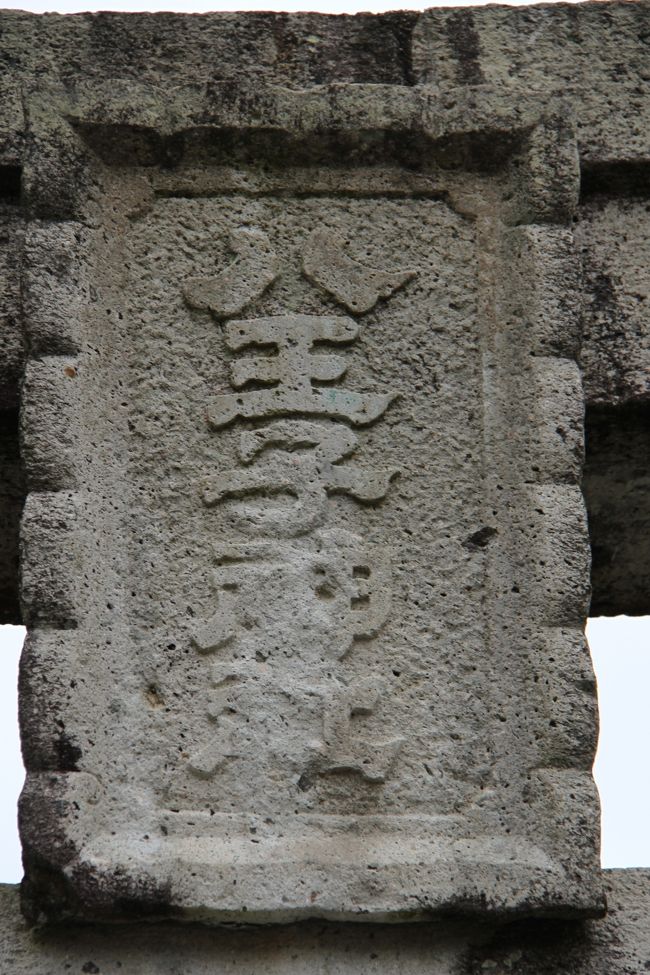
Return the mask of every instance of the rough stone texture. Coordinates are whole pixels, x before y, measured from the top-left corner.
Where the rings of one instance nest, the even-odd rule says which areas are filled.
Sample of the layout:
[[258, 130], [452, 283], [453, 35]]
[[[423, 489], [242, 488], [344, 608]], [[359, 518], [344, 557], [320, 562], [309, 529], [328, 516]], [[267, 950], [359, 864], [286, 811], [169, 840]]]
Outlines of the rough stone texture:
[[[18, 207], [16, 197], [2, 197], [2, 167], [0, 167], [0, 293], [3, 297], [0, 312], [0, 361], [2, 368], [0, 383], [0, 412], [16, 410], [19, 403], [19, 387], [24, 358], [24, 341], [21, 326], [20, 285], [20, 257], [22, 249], [23, 222], [17, 214]], [[7, 187], [7, 194], [11, 189], [19, 191], [19, 187]], [[11, 172], [15, 172], [14, 167], [6, 167]]]
[[588, 508], [592, 556], [592, 615], [647, 615], [650, 611], [650, 494], [650, 403], [621, 406], [594, 406], [587, 411], [586, 435], [588, 448], [583, 487]]
[[[426, 90], [368, 86], [308, 92], [270, 88], [241, 102], [186, 90], [175, 104], [136, 86], [60, 95], [58, 120], [73, 120], [64, 157], [75, 151], [80, 182], [60, 188], [61, 171], [35, 154], [29, 183], [34, 198], [62, 208], [59, 222], [34, 219], [25, 234], [25, 325], [30, 351], [23, 388], [22, 453], [29, 492], [22, 521], [22, 600], [30, 633], [21, 671], [21, 719], [29, 774], [20, 809], [26, 868], [23, 903], [32, 917], [122, 915], [133, 902], [143, 911], [210, 920], [284, 921], [299, 917], [411, 920], [441, 909], [475, 913], [592, 913], [600, 910], [597, 806], [590, 770], [594, 744], [593, 690], [582, 630], [588, 595], [587, 527], [579, 488], [582, 396], [575, 352], [569, 222], [577, 200], [577, 156], [570, 128], [528, 97], [508, 105], [490, 95], [459, 110]], [[385, 136], [407, 130], [420, 163], [412, 175]], [[33, 93], [29, 110], [51, 138], [50, 95]], [[184, 137], [172, 167], [155, 134]], [[552, 306], [557, 273], [569, 304]], [[491, 132], [495, 143], [479, 162], [478, 145]]]
[[2, 541], [0, 552], [0, 624], [18, 624], [21, 618], [19, 603], [19, 527], [23, 502], [24, 489], [22, 473], [19, 461], [19, 422], [17, 410], [0, 411], [0, 537]]
[[583, 260], [583, 338], [580, 356], [587, 404], [586, 435], [587, 461], [582, 483], [588, 508], [592, 551], [592, 615], [641, 615], [650, 613], [650, 500], [648, 459], [650, 455], [650, 275], [648, 223], [649, 205], [647, 166], [604, 167], [583, 180], [583, 202], [575, 235]]
[[[635, 534], [647, 533], [646, 416], [648, 393], [646, 181], [650, 156], [647, 85], [648, 3], [601, 3], [331, 17], [316, 15], [1, 15], [0, 62], [7, 64], [0, 121], [0, 271], [4, 284], [0, 393], [13, 432], [20, 389], [20, 438], [5, 436], [8, 475], [0, 486], [6, 616], [16, 616], [15, 537], [21, 507], [21, 614], [30, 631], [21, 666], [21, 720], [27, 776], [20, 812], [26, 871], [22, 908], [32, 921], [149, 919], [275, 924], [304, 919], [409, 924], [394, 941], [383, 927], [295, 928], [289, 939], [319, 947], [318, 964], [334, 965], [346, 948], [363, 954], [374, 937], [421, 969], [425, 950], [459, 971], [523, 971], [529, 955], [508, 939], [524, 937], [542, 971], [560, 971], [580, 943], [608, 965], [607, 928], [542, 923], [602, 913], [597, 801], [591, 775], [596, 729], [594, 680], [582, 630], [589, 603], [588, 501], [594, 559], [594, 611], [643, 611], [647, 572]], [[243, 952], [241, 937], [202, 933], [197, 948], [233, 937], [233, 960]], [[424, 922], [453, 914], [476, 919], [434, 929]], [[525, 917], [526, 929], [489, 927]], [[587, 406], [587, 467], [583, 479], [585, 402]]]
[[111, 926], [69, 924], [30, 930], [20, 915], [17, 888], [0, 887], [0, 971], [5, 975], [67, 975], [71, 972], [95, 975], [222, 975], [244, 971], [262, 975], [313, 975], [354, 972], [360, 975], [418, 975], [429, 971], [441, 975], [605, 975], [642, 975], [650, 966], [650, 872], [641, 870], [604, 871], [609, 910], [606, 918], [589, 921], [521, 921], [503, 927], [453, 920], [404, 925], [351, 924], [345, 925], [311, 921], [297, 925], [231, 930], [168, 922]]
[[587, 195], [581, 208], [577, 239], [583, 256], [585, 305], [581, 358], [588, 405], [620, 406], [650, 401], [650, 317], [648, 309], [650, 302], [650, 259], [647, 229], [650, 200], [641, 196], [641, 188], [632, 185], [628, 197], [614, 182], [612, 195], [607, 195], [605, 185], [600, 185], [600, 192]]
[[[24, 499], [23, 479], [19, 461], [19, 421], [20, 385], [24, 362], [24, 337], [21, 325], [21, 303], [20, 270], [24, 225], [20, 205], [20, 167], [8, 162], [0, 167], [0, 624], [20, 623], [18, 554], [19, 540], [19, 522]], [[12, 123], [11, 102], [0, 110], [0, 146], [2, 146], [5, 126]], [[20, 139], [14, 134], [14, 140], [9, 139], [4, 158], [10, 161]]]

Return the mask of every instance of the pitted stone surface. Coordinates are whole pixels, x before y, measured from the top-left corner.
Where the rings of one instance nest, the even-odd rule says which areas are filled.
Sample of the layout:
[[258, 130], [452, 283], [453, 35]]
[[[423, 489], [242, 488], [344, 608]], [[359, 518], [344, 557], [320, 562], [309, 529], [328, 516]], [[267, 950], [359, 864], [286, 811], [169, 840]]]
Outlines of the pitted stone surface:
[[645, 870], [611, 870], [604, 873], [609, 910], [606, 918], [590, 921], [522, 921], [503, 927], [450, 919], [406, 925], [304, 923], [297, 925], [246, 928], [242, 930], [211, 929], [204, 926], [154, 922], [113, 925], [61, 925], [30, 931], [19, 911], [17, 888], [0, 887], [0, 970], [3, 975], [67, 975], [71, 972], [102, 975], [124, 972], [132, 975], [234, 975], [243, 970], [255, 975], [349, 975], [394, 975], [396, 970], [407, 975], [484, 975], [485, 971], [499, 975], [643, 975], [650, 961], [649, 917], [650, 913], [650, 875]]
[[[583, 377], [593, 403], [647, 399], [643, 305], [644, 206], [640, 192], [648, 145], [642, 88], [648, 4], [609, 4], [329, 18], [321, 15], [85, 15], [68, 19], [3, 13], [0, 55], [13, 66], [0, 128], [0, 164], [22, 167], [20, 207], [0, 214], [21, 248], [20, 286], [7, 284], [8, 305], [23, 316], [0, 355], [3, 395], [14, 404], [22, 381], [21, 445], [27, 495], [22, 523], [22, 614], [30, 629], [21, 672], [21, 715], [28, 779], [20, 808], [27, 870], [23, 906], [32, 919], [177, 916], [186, 920], [272, 922], [309, 918], [409, 921], [440, 911], [502, 916], [595, 914], [602, 910], [598, 863], [598, 809], [590, 772], [596, 729], [593, 677], [582, 630], [590, 593], [587, 526], [581, 490]], [[596, 300], [602, 275], [611, 283], [605, 309]]]
[[590, 195], [581, 208], [577, 238], [582, 254], [585, 278], [584, 327], [581, 360], [585, 381], [585, 394], [589, 404], [613, 406], [650, 402], [650, 317], [647, 312], [650, 301], [650, 242], [648, 238], [649, 203], [638, 187], [630, 186], [630, 196], [622, 195], [616, 185], [614, 199], [607, 195], [601, 183], [601, 192]]
[[[39, 771], [31, 776], [21, 804], [28, 855], [27, 903], [39, 904], [37, 857], [48, 855], [30, 823], [42, 802], [78, 811], [57, 826], [74, 897], [63, 910], [119, 913], [121, 875], [133, 893], [202, 919], [286, 920], [298, 916], [409, 918], [459, 899], [473, 911], [489, 889], [496, 911], [519, 909], [521, 894], [533, 910], [565, 898], [578, 910], [598, 908], [596, 888], [568, 880], [565, 857], [593, 867], [595, 831], [577, 845], [572, 816], [591, 800], [589, 725], [585, 722], [583, 750], [556, 766], [554, 737], [543, 732], [539, 694], [528, 681], [527, 640], [575, 648], [584, 604], [584, 519], [577, 499], [562, 484], [543, 483], [573, 462], [552, 426], [539, 434], [554, 463], [540, 466], [530, 524], [506, 531], [496, 508], [486, 519], [491, 493], [503, 489], [527, 512], [523, 474], [530, 461], [523, 441], [502, 467], [498, 412], [508, 400], [485, 386], [486, 355], [497, 387], [508, 362], [486, 333], [487, 281], [480, 262], [497, 243], [482, 212], [473, 217], [437, 198], [351, 198], [331, 192], [305, 197], [221, 193], [203, 199], [163, 196], [126, 211], [85, 254], [93, 292], [76, 361], [50, 356], [48, 369], [30, 365], [24, 425], [32, 484], [51, 484], [58, 492], [30, 495], [25, 512], [23, 590], [35, 629], [24, 663], [25, 701], [41, 700], [31, 685], [52, 666], [50, 621], [69, 630], [57, 680], [74, 681], [76, 655], [92, 655], [93, 683], [69, 695], [60, 717], [77, 758], [54, 785]], [[549, 359], [537, 368], [531, 403], [553, 419], [580, 394], [570, 369]], [[60, 464], [49, 469], [49, 444], [72, 390], [79, 442], [91, 440], [98, 455], [83, 469], [61, 443]], [[485, 600], [497, 599], [511, 622], [511, 691], [493, 683], [490, 645], [497, 637]], [[538, 843], [539, 827], [568, 782], [571, 794], [560, 847]], [[558, 589], [548, 573], [560, 564], [545, 540], [549, 522], [560, 518], [570, 572]], [[233, 242], [247, 241], [241, 260], [260, 260], [261, 276], [238, 277], [232, 269]], [[75, 537], [51, 582], [39, 552], [58, 551], [67, 532]], [[48, 738], [35, 724], [28, 702], [23, 714], [26, 737]], [[540, 562], [508, 553], [526, 536]], [[35, 420], [56, 401], [44, 443]], [[101, 539], [112, 573], [92, 551], [93, 537]], [[87, 591], [78, 582], [90, 572], [104, 580]], [[99, 490], [107, 517], [99, 522], [92, 504]], [[453, 190], [462, 199], [471, 193], [470, 175]], [[523, 612], [501, 588], [526, 595]], [[121, 177], [103, 198], [113, 207]], [[509, 736], [521, 740], [513, 763]]]

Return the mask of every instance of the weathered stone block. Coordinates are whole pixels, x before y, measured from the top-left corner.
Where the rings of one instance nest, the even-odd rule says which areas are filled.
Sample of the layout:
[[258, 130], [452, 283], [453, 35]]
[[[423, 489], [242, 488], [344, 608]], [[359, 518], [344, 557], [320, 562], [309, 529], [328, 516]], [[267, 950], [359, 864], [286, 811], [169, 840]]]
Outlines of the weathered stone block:
[[[205, 921], [283, 922], [307, 917], [403, 921], [451, 911], [480, 914], [592, 914], [601, 910], [596, 799], [590, 771], [594, 740], [593, 685], [573, 674], [567, 660], [585, 661], [582, 628], [588, 597], [588, 539], [580, 490], [582, 390], [575, 356], [575, 273], [570, 225], [578, 197], [577, 146], [568, 121], [527, 94], [508, 100], [489, 88], [455, 98], [407, 85], [181, 87], [167, 97], [147, 82], [51, 88], [27, 98], [28, 116], [40, 134], [30, 149], [26, 195], [34, 214], [24, 252], [24, 315], [30, 351], [23, 392], [22, 435], [28, 498], [22, 524], [24, 612], [32, 630], [23, 662], [21, 717], [29, 776], [20, 807], [26, 869], [23, 905], [33, 919], [165, 914]], [[43, 220], [60, 199], [59, 220]]]
[[577, 237], [583, 260], [585, 281], [584, 331], [581, 356], [587, 402], [603, 406], [634, 404], [650, 400], [650, 326], [647, 306], [650, 299], [649, 243], [647, 228], [649, 207], [645, 185], [625, 184], [621, 187], [612, 178], [614, 194], [608, 196], [602, 183], [596, 185], [581, 206]]
[[642, 0], [330, 17], [314, 14], [0, 16], [0, 609], [1, 619], [29, 625], [19, 679], [26, 780], [20, 812], [25, 864], [22, 908], [38, 932], [16, 919], [16, 891], [0, 896], [0, 973], [128, 972], [357, 972], [634, 975], [648, 967], [646, 872], [599, 871], [597, 803], [591, 773], [597, 723], [595, 684], [582, 626], [589, 607], [589, 541], [593, 555], [591, 612], [648, 612], [648, 228], [650, 4]]
[[650, 403], [639, 403], [622, 406], [606, 407], [595, 405], [588, 410], [586, 429], [589, 444], [583, 487], [589, 508], [589, 524], [592, 549], [592, 615], [647, 615], [650, 611], [650, 473], [648, 465], [650, 454]]
[[0, 550], [0, 624], [14, 624], [20, 622], [19, 591], [19, 526], [24, 497], [24, 483], [19, 461], [19, 424], [17, 410], [0, 411], [0, 536], [2, 543]]

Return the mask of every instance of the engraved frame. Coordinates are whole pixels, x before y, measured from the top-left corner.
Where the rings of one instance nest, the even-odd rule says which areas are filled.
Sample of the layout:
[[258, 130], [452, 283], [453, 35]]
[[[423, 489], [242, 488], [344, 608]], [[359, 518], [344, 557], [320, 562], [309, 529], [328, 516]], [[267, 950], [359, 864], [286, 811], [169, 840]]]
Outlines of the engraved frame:
[[[509, 100], [508, 110], [489, 88], [442, 100], [433, 89], [351, 85], [300, 92], [270, 89], [231, 101], [197, 93], [178, 95], [162, 108], [154, 93], [94, 91], [61, 98], [60, 149], [54, 160], [42, 147], [53, 139], [51, 128], [33, 142], [25, 182], [34, 218], [27, 236], [24, 274], [25, 326], [30, 339], [23, 418], [24, 453], [30, 491], [23, 520], [23, 601], [30, 634], [23, 664], [21, 714], [28, 777], [22, 800], [22, 835], [26, 856], [25, 907], [32, 918], [126, 916], [134, 903], [143, 913], [214, 921], [281, 922], [305, 917], [393, 921], [423, 919], [438, 911], [499, 915], [597, 913], [602, 909], [595, 796], [591, 773], [594, 695], [580, 686], [579, 673], [588, 669], [582, 629], [588, 598], [588, 540], [580, 487], [582, 393], [575, 357], [577, 346], [576, 282], [569, 224], [577, 196], [578, 172], [576, 142], [564, 119], [547, 119], [532, 99]], [[540, 670], [516, 681], [521, 698], [502, 702], [509, 715], [499, 762], [505, 781], [513, 750], [522, 747], [517, 710], [538, 713], [539, 741], [526, 758], [528, 834], [513, 838], [451, 838], [441, 855], [439, 837], [420, 835], [418, 855], [405, 853], [389, 822], [378, 822], [381, 844], [363, 843], [345, 821], [288, 823], [284, 845], [259, 843], [251, 860], [246, 823], [226, 823], [221, 848], [221, 883], [214, 889], [210, 867], [198, 876], [190, 839], [181, 835], [170, 857], [187, 861], [180, 877], [172, 881], [166, 854], [154, 855], [139, 834], [94, 842], [94, 811], [109, 799], [114, 784], [78, 767], [73, 752], [50, 732], [53, 721], [65, 722], [70, 682], [84, 665], [81, 575], [102, 563], [92, 552], [88, 518], [99, 504], [86, 485], [79, 490], [80, 459], [75, 450], [75, 418], [92, 391], [70, 380], [77, 374], [84, 308], [92, 299], [93, 282], [86, 255], [97, 226], [97, 205], [86, 185], [57, 201], [39, 170], [62, 166], [71, 153], [85, 173], [109, 170], [135, 208], [152, 193], [184, 192], [169, 169], [142, 171], [189, 132], [239, 132], [255, 146], [255, 132], [272, 132], [306, 142], [324, 132], [355, 138], [360, 129], [413, 142], [471, 169], [493, 141], [489, 178], [506, 184], [499, 229], [489, 240], [490, 261], [484, 276], [485, 322], [486, 441], [494, 454], [493, 475], [486, 485], [486, 506], [509, 531], [490, 546], [487, 598], [494, 622], [490, 642], [516, 656], [518, 649], [498, 626], [502, 617], [520, 619]], [[374, 193], [427, 193], [426, 179], [396, 168], [370, 189]], [[295, 192], [334, 178], [314, 165], [292, 174]], [[57, 255], [67, 270], [48, 288], [46, 255]], [[564, 693], [583, 709], [582, 727], [556, 703]], [[115, 136], [128, 145], [127, 159], [106, 158]], [[41, 112], [38, 96], [29, 95], [30, 118], [37, 137]], [[312, 854], [326, 835], [331, 853], [318, 862]], [[46, 728], [38, 727], [45, 703], [53, 715]], [[506, 443], [499, 436], [504, 416], [513, 433]], [[309, 899], [327, 878], [326, 893], [316, 901]], [[104, 503], [102, 529], [115, 517]], [[585, 830], [584, 807], [594, 811], [594, 819]], [[166, 834], [174, 840], [174, 819], [170, 816]], [[568, 436], [556, 432], [570, 416]], [[554, 589], [545, 588], [551, 564]], [[549, 818], [562, 829], [547, 830]]]

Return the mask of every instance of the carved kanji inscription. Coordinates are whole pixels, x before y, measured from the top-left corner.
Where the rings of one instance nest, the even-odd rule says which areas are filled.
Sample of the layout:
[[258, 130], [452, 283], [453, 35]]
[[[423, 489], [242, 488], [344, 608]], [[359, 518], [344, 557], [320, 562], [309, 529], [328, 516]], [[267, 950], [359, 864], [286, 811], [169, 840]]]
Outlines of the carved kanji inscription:
[[352, 342], [358, 335], [358, 326], [352, 319], [295, 314], [268, 318], [230, 322], [225, 329], [225, 340], [229, 350], [240, 351], [252, 346], [272, 347], [275, 354], [269, 357], [246, 356], [232, 365], [231, 384], [238, 389], [250, 382], [268, 383], [271, 388], [216, 396], [209, 402], [208, 415], [210, 424], [217, 429], [226, 426], [235, 420], [288, 415], [318, 415], [347, 420], [356, 426], [370, 424], [383, 414], [396, 394], [367, 395], [333, 387], [315, 387], [312, 383], [339, 380], [347, 370], [343, 356], [313, 352], [315, 343], [331, 343], [337, 345]]
[[[581, 402], [572, 229], [579, 188], [579, 148], [568, 117], [529, 93], [474, 86], [364, 84], [308, 84], [305, 58], [276, 57], [280, 36], [260, 20], [251, 36], [227, 16], [216, 26], [191, 24], [192, 43], [219, 36], [216, 76], [194, 86], [187, 63], [168, 94], [147, 81], [26, 91], [13, 165], [22, 159], [25, 235], [21, 266], [26, 367], [21, 396], [21, 451], [28, 493], [21, 525], [22, 606], [30, 631], [21, 674], [27, 779], [21, 819], [33, 920], [119, 919], [134, 910], [215, 923], [287, 923], [310, 917], [393, 922], [452, 911], [511, 916], [589, 911], [598, 906], [592, 755], [593, 703], [582, 625], [588, 596], [588, 544], [580, 486]], [[232, 87], [230, 54], [264, 34], [261, 74], [284, 85]]]
[[[302, 776], [341, 772], [359, 774], [370, 783], [383, 781], [401, 745], [401, 737], [377, 744], [357, 737], [355, 715], [373, 713], [380, 698], [380, 685], [375, 679], [346, 688], [331, 671], [358, 638], [372, 639], [387, 618], [390, 604], [390, 555], [384, 550], [365, 551], [363, 538], [339, 527], [329, 497], [338, 493], [361, 503], [381, 502], [398, 470], [367, 468], [351, 459], [359, 447], [359, 436], [350, 428], [370, 425], [384, 414], [396, 395], [359, 393], [340, 385], [347, 371], [345, 348], [359, 337], [359, 325], [348, 317], [295, 314], [231, 321], [224, 328], [225, 346], [238, 356], [230, 363], [230, 384], [239, 391], [211, 397], [207, 420], [215, 433], [238, 421], [256, 421], [256, 425], [239, 433], [238, 467], [207, 476], [200, 491], [207, 508], [222, 507], [233, 531], [262, 540], [220, 550], [212, 578], [218, 601], [214, 615], [195, 629], [194, 643], [201, 652], [219, 654], [211, 675], [208, 740], [190, 758], [189, 771], [210, 780], [225, 763], [240, 756], [242, 728], [250, 724], [250, 712], [263, 704], [270, 716], [277, 701], [282, 711], [282, 737], [303, 742], [301, 748], [289, 750], [268, 731], [256, 747], [264, 763], [273, 752], [280, 776], [299, 771]], [[312, 698], [312, 711], [321, 712], [321, 737], [313, 739], [306, 734], [302, 709], [289, 706], [282, 689], [292, 685], [292, 696]], [[217, 279], [222, 309], [229, 306], [227, 275]], [[356, 287], [360, 287], [364, 269], [355, 268]], [[290, 499], [283, 506], [272, 503], [280, 495]], [[212, 293], [210, 281], [201, 285], [204, 294]], [[239, 295], [241, 283], [233, 281], [230, 287]], [[315, 242], [310, 240], [307, 251], [313, 256]], [[193, 291], [190, 304], [199, 304]]]
[[[148, 239], [158, 238], [176, 274], [147, 282], [142, 354], [151, 360], [151, 384], [141, 386], [139, 467], [148, 467], [163, 444], [169, 462], [172, 565], [163, 549], [148, 571], [169, 596], [164, 605], [182, 632], [172, 634], [158, 606], [140, 601], [143, 639], [156, 632], [181, 690], [164, 722], [167, 757], [160, 802], [195, 817], [206, 807], [223, 816], [232, 810], [356, 816], [359, 807], [446, 815], [476, 794], [455, 762], [448, 726], [458, 735], [454, 697], [438, 691], [458, 660], [478, 644], [463, 602], [477, 572], [461, 544], [475, 525], [480, 436], [474, 398], [449, 400], [441, 392], [442, 367], [466, 371], [465, 388], [475, 388], [481, 369], [471, 325], [472, 303], [460, 298], [457, 267], [472, 269], [472, 228], [436, 201], [426, 205], [427, 219], [414, 221], [409, 201], [389, 203], [381, 235], [360, 201], [334, 204], [337, 226], [330, 226], [329, 202], [293, 204], [281, 212], [240, 200], [234, 208], [198, 200], [160, 202], [149, 221]], [[183, 395], [162, 406], [153, 386], [164, 392], [168, 370], [181, 370]], [[156, 339], [157, 321], [182, 319], [169, 354]], [[435, 309], [451, 301], [449, 338], [431, 327]], [[141, 531], [144, 552], [158, 547], [154, 509]], [[461, 708], [463, 735], [474, 741], [481, 716]], [[446, 523], [468, 524], [458, 543], [466, 564], [459, 560]], [[453, 636], [440, 622], [449, 598], [455, 603]], [[188, 229], [179, 247], [167, 248], [171, 226]], [[261, 277], [244, 272], [259, 249]], [[249, 280], [245, 319], [240, 314], [243, 281]], [[442, 459], [444, 471], [454, 468], [455, 484], [437, 474]], [[158, 423], [171, 424], [156, 446]]]
[[316, 228], [308, 238], [303, 257], [303, 270], [307, 278], [355, 314], [362, 314], [371, 310], [379, 300], [388, 298], [416, 275], [414, 270], [383, 271], [368, 267], [350, 257], [347, 251], [347, 243], [343, 235], [324, 228]]
[[226, 317], [240, 313], [275, 281], [279, 272], [279, 262], [266, 234], [258, 229], [242, 227], [232, 231], [230, 238], [230, 248], [236, 256], [235, 260], [218, 274], [204, 277], [190, 277], [185, 282], [184, 293], [189, 304], [197, 308], [208, 309], [217, 317]]
[[[395, 916], [433, 888], [445, 905], [489, 870], [508, 886], [531, 864], [545, 876], [554, 870], [549, 854], [536, 848], [535, 824], [542, 788], [533, 755], [518, 781], [503, 778], [514, 749], [538, 740], [499, 692], [502, 667], [526, 682], [532, 671], [523, 638], [495, 639], [490, 599], [514, 599], [526, 580], [493, 576], [505, 543], [491, 494], [511, 482], [493, 467], [500, 447], [489, 439], [496, 404], [489, 384], [495, 378], [476, 281], [480, 266], [475, 223], [438, 199], [254, 196], [237, 193], [209, 198], [165, 197], [132, 221], [128, 237], [128, 306], [114, 324], [129, 355], [128, 380], [119, 373], [114, 423], [125, 410], [128, 452], [123, 459], [131, 500], [125, 518], [121, 601], [109, 597], [99, 610], [128, 632], [129, 654], [103, 650], [107, 668], [129, 670], [110, 716], [136, 723], [137, 753], [114, 757], [124, 784], [121, 825], [95, 839], [87, 858], [109, 863], [117, 847], [159, 878], [172, 866], [210, 917], [240, 916], [244, 904], [255, 920], [319, 913], [308, 897], [321, 889], [331, 917]], [[531, 833], [507, 833], [504, 805], [526, 791]], [[468, 544], [485, 526], [498, 527], [483, 546]], [[124, 831], [138, 831], [132, 844], [124, 842]]]
[[[327, 662], [345, 656], [354, 638], [375, 636], [388, 616], [391, 598], [391, 581], [389, 555], [377, 545], [364, 545], [363, 539], [344, 530], [330, 530], [315, 532], [308, 548], [293, 542], [251, 542], [216, 551], [212, 580], [218, 607], [213, 617], [195, 628], [192, 640], [201, 652], [211, 653], [237, 641], [240, 646], [237, 659], [249, 658], [268, 660], [271, 653], [265, 639], [263, 624], [273, 617], [273, 589], [286, 590], [297, 570], [301, 573], [309, 593], [323, 604], [329, 604], [325, 620], [331, 627], [315, 657]], [[283, 656], [291, 656], [301, 645], [283, 642]], [[319, 606], [317, 602], [311, 610], [313, 623], [316, 619]], [[278, 600], [280, 614], [286, 610], [286, 605]]]

